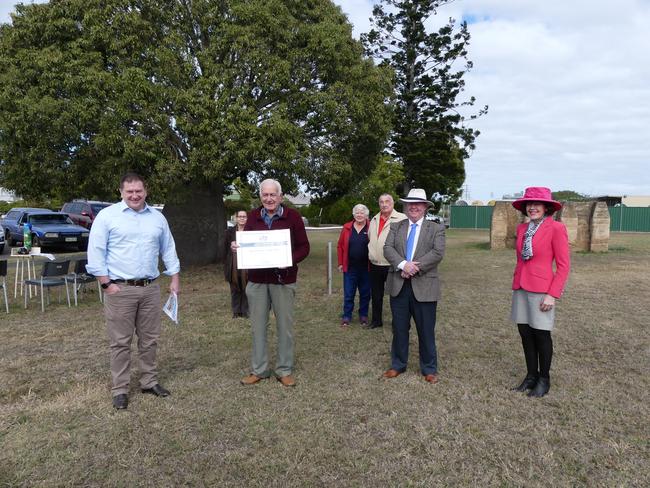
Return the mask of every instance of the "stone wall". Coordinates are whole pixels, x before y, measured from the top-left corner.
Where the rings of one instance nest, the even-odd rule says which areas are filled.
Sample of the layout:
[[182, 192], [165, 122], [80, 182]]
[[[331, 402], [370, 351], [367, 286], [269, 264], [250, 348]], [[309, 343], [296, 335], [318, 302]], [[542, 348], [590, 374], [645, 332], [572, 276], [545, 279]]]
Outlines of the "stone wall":
[[[609, 212], [605, 202], [566, 202], [562, 209], [552, 217], [566, 225], [569, 242], [572, 249], [581, 251], [598, 252], [607, 252], [608, 248], [610, 221]], [[514, 208], [510, 202], [496, 202], [492, 215], [490, 234], [490, 249], [511, 249], [515, 247], [516, 233], [516, 228], [519, 223], [524, 221], [522, 214]]]
[[570, 243], [574, 250], [593, 252], [607, 252], [608, 248], [610, 221], [608, 208], [604, 202], [567, 202], [559, 213], [558, 220], [566, 224]]

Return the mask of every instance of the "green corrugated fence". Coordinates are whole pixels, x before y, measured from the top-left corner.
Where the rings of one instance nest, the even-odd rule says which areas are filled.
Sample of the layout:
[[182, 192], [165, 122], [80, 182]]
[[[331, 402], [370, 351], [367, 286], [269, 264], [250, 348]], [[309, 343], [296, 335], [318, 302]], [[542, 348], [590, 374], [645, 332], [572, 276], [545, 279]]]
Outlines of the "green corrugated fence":
[[489, 229], [491, 224], [493, 206], [450, 206], [450, 221], [449, 223], [451, 228]]
[[621, 206], [617, 207], [609, 207], [610, 221], [610, 231], [633, 232], [650, 232], [650, 207], [630, 207]]
[[[610, 219], [610, 231], [615, 232], [650, 232], [650, 207], [630, 207], [621, 206], [617, 207], [609, 207]], [[449, 223], [451, 228], [490, 229], [493, 206], [450, 206], [450, 216]]]

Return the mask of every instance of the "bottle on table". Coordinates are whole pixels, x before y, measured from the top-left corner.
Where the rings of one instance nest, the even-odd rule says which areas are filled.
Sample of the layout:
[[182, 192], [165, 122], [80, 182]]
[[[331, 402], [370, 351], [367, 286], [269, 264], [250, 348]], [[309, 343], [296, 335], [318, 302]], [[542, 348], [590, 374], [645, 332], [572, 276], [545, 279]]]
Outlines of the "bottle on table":
[[31, 250], [32, 244], [32, 227], [30, 223], [25, 223], [23, 227], [23, 247], [29, 251]]

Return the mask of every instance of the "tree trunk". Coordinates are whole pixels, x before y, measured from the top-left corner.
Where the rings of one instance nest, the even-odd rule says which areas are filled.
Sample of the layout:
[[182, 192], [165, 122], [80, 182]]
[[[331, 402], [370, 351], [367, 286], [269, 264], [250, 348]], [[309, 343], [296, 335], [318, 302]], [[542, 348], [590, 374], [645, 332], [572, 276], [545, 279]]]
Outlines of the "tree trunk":
[[181, 202], [173, 202], [165, 205], [163, 212], [169, 223], [175, 242], [178, 255], [182, 266], [195, 265], [203, 265], [223, 261], [225, 252], [224, 247], [224, 239], [226, 226], [225, 209], [223, 198], [223, 187], [222, 183], [203, 184], [193, 183], [182, 192], [188, 196]]

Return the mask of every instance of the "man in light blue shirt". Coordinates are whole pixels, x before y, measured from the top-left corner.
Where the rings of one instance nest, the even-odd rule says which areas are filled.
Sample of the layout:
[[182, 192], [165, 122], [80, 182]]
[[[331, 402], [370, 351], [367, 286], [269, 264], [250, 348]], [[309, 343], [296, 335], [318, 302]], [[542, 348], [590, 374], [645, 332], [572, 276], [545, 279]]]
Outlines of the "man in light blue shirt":
[[87, 271], [96, 276], [104, 290], [104, 309], [111, 352], [110, 365], [111, 369], [113, 406], [117, 409], [127, 409], [130, 373], [131, 345], [134, 333], [138, 336], [138, 360], [141, 391], [161, 397], [169, 396], [170, 392], [158, 383], [155, 359], [158, 340], [161, 328], [161, 305], [160, 288], [156, 280], [159, 276], [158, 261], [160, 256], [165, 266], [165, 274], [171, 277], [170, 292], [178, 294], [180, 287], [179, 275], [180, 265], [176, 252], [174, 240], [165, 217], [160, 212], [146, 204], [146, 188], [144, 180], [136, 173], [128, 173], [121, 179], [120, 190], [122, 201], [102, 210], [94, 220], [89, 239]]

